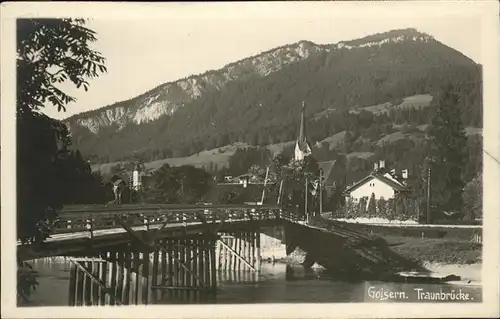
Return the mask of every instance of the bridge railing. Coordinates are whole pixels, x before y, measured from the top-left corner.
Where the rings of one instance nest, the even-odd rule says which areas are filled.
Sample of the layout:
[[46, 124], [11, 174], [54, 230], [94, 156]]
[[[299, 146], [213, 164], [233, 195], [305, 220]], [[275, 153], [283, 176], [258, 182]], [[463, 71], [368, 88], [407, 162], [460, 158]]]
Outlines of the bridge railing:
[[57, 220], [52, 229], [53, 234], [75, 233], [88, 231], [92, 234], [96, 230], [120, 228], [120, 220], [130, 227], [143, 226], [148, 228], [154, 225], [163, 225], [199, 223], [203, 220], [210, 222], [219, 222], [223, 219], [227, 222], [235, 221], [285, 219], [295, 220], [296, 217], [282, 210], [280, 206], [276, 205], [178, 205], [167, 204], [163, 205], [150, 204], [146, 205], [81, 205], [67, 206], [60, 212]]

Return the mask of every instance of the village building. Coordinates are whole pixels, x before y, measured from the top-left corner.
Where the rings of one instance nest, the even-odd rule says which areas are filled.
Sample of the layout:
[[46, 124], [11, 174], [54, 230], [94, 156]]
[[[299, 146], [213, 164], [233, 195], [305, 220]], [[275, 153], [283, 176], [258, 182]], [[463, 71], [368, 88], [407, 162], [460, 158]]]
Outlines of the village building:
[[[336, 160], [328, 160], [326, 161], [321, 161], [317, 162], [318, 166], [321, 171], [322, 181], [322, 188], [325, 192], [327, 196], [330, 196], [336, 188], [338, 188], [345, 178], [345, 170], [343, 169], [343, 165]], [[305, 103], [302, 102], [300, 125], [298, 138], [295, 145], [295, 153], [294, 160], [303, 160], [307, 156], [312, 156], [312, 150], [308, 141], [307, 137], [305, 115]]]
[[302, 102], [301, 117], [300, 127], [299, 131], [299, 135], [297, 141], [296, 140], [294, 159], [297, 161], [303, 160], [305, 157], [311, 155], [312, 151], [310, 146], [307, 140], [305, 124], [305, 104], [306, 103]]
[[369, 174], [349, 187], [348, 186], [344, 192], [347, 201], [350, 199], [359, 200], [364, 197], [369, 199], [373, 193], [376, 201], [383, 197], [386, 200], [393, 198], [398, 194], [407, 194], [411, 191], [406, 182], [408, 175], [408, 170], [403, 170], [401, 176], [397, 176], [395, 170], [388, 171], [385, 167], [385, 161], [380, 161], [379, 163], [375, 163], [373, 171]]

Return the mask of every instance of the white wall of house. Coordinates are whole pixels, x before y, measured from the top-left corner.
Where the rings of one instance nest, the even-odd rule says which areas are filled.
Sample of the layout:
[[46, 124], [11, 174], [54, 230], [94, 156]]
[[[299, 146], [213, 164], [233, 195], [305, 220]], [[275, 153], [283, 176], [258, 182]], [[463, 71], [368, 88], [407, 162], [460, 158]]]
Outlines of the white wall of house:
[[350, 196], [358, 200], [362, 198], [362, 197], [366, 197], [370, 198], [372, 193], [374, 193], [376, 201], [382, 197], [386, 200], [394, 197], [395, 193], [393, 188], [381, 181], [377, 179], [371, 179], [350, 193]]
[[133, 173], [133, 189], [138, 190], [142, 185], [142, 178], [141, 174], [138, 170], [134, 170]]

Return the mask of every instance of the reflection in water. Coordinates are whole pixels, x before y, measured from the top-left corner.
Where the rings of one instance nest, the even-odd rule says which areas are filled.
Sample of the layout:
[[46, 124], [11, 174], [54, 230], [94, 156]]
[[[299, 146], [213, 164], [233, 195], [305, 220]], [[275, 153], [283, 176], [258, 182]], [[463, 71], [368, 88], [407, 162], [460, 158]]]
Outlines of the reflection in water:
[[[306, 270], [301, 266], [293, 266], [277, 263], [263, 263], [260, 274], [250, 271], [218, 271], [218, 285], [217, 296], [208, 296], [198, 291], [182, 291], [160, 290], [150, 291], [150, 303], [161, 304], [214, 303], [220, 304], [241, 303], [297, 303], [360, 302], [365, 301], [367, 286], [365, 282], [354, 283], [335, 280], [321, 269]], [[34, 267], [40, 274], [39, 280], [40, 285], [33, 295], [31, 306], [68, 306], [69, 274], [70, 264], [68, 260], [59, 257], [54, 259], [47, 258], [34, 261]], [[384, 283], [386, 289], [412, 289], [411, 284]], [[440, 285], [429, 285], [439, 290]], [[479, 286], [476, 291], [480, 294]]]

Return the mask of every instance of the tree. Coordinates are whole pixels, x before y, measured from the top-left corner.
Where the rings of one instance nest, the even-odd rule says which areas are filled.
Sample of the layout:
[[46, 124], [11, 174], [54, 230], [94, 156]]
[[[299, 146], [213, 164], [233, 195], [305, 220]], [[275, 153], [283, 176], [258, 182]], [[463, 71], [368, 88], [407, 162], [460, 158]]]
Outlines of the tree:
[[386, 199], [385, 201], [384, 197], [380, 197], [376, 204], [377, 208], [378, 216], [380, 216], [382, 218], [387, 218], [386, 203]]
[[[68, 160], [71, 161], [69, 148], [71, 140], [67, 127], [61, 122], [43, 115], [39, 111], [49, 103], [57, 107], [58, 111], [65, 110], [67, 104], [76, 100], [56, 86], [68, 80], [78, 88], [88, 89], [89, 84], [87, 80], [93, 78], [106, 71], [103, 57], [97, 52], [90, 49], [89, 44], [96, 41], [95, 32], [84, 27], [85, 21], [81, 19], [17, 19], [17, 71], [16, 121], [17, 130], [17, 237], [23, 243], [42, 241], [50, 235], [50, 227], [56, 218], [57, 212], [68, 198], [64, 191], [65, 187], [64, 179], [68, 172]], [[30, 267], [27, 262], [18, 262], [18, 301], [26, 300], [28, 292], [37, 285], [36, 278], [26, 274]]]
[[[281, 195], [283, 207], [288, 207], [304, 216], [305, 206], [305, 183], [308, 182], [308, 211], [318, 211], [318, 200], [313, 200], [318, 198], [318, 192], [314, 193], [316, 182], [319, 177], [319, 168], [317, 162], [310, 156], [306, 156], [303, 160], [297, 161], [293, 160], [286, 164], [287, 157], [279, 153], [273, 160], [270, 169], [271, 180], [279, 183], [283, 182], [282, 195]], [[278, 185], [276, 191], [280, 190]]]
[[212, 176], [204, 170], [190, 165], [185, 165], [178, 167], [171, 167], [167, 164], [165, 164], [153, 174], [149, 182], [149, 186], [145, 193], [147, 203], [186, 203], [193, 204], [204, 199], [208, 196], [212, 187]]
[[85, 20], [59, 19], [18, 19], [17, 24], [17, 96], [16, 100], [17, 120], [18, 224], [18, 238], [25, 242], [38, 238], [43, 240], [46, 235], [41, 235], [40, 222], [49, 223], [55, 219], [55, 213], [65, 201], [60, 188], [62, 173], [62, 161], [68, 157], [71, 141], [67, 127], [62, 123], [39, 113], [39, 110], [49, 102], [58, 108], [58, 111], [65, 110], [65, 105], [75, 99], [59, 89], [56, 85], [68, 80], [78, 87], [83, 86], [86, 90], [89, 84], [86, 80], [106, 71], [103, 64], [104, 58], [97, 52], [90, 49], [89, 44], [96, 40], [94, 32], [84, 27]]
[[223, 192], [221, 193], [217, 199], [217, 202], [221, 204], [233, 204], [238, 202], [238, 200], [239, 194], [233, 190], [225, 192]]
[[439, 101], [435, 116], [429, 129], [429, 143], [432, 162], [431, 186], [432, 192], [432, 204], [443, 210], [459, 212], [462, 210], [462, 195], [464, 184], [462, 176], [466, 159], [467, 139], [464, 126], [461, 119], [461, 113], [459, 105], [459, 95], [455, 92], [453, 87], [449, 86], [444, 89]]
[[482, 218], [483, 213], [482, 211], [483, 191], [482, 174], [480, 173], [470, 181], [466, 184], [463, 195], [464, 207], [465, 213], [468, 213], [466, 217], [470, 220], [474, 220], [476, 218]]
[[18, 110], [39, 110], [48, 102], [57, 107], [58, 111], [65, 110], [68, 103], [76, 100], [56, 86], [68, 80], [78, 88], [82, 86], [87, 92], [89, 85], [88, 79], [96, 77], [107, 70], [104, 64], [104, 57], [98, 52], [91, 49], [89, 45], [97, 40], [95, 32], [85, 27], [85, 20], [81, 19], [17, 19], [17, 96]]
[[58, 143], [62, 140], [55, 137], [54, 133], [65, 130], [61, 123], [41, 114], [35, 113], [25, 113], [18, 117], [17, 134], [17, 236], [23, 243], [32, 242], [36, 240], [43, 241], [48, 235], [46, 226], [56, 219], [56, 211], [62, 207], [65, 198], [63, 181], [64, 169], [62, 164], [69, 154], [66, 143]]
[[368, 213], [369, 217], [373, 217], [376, 215], [377, 211], [375, 196], [375, 195], [376, 194], [372, 193], [369, 200], [368, 205]]

